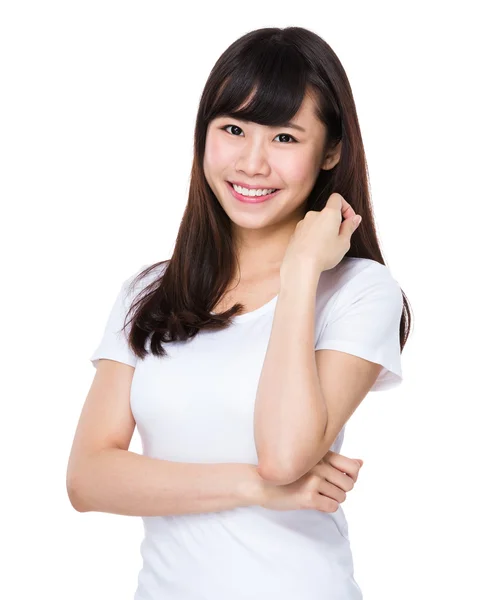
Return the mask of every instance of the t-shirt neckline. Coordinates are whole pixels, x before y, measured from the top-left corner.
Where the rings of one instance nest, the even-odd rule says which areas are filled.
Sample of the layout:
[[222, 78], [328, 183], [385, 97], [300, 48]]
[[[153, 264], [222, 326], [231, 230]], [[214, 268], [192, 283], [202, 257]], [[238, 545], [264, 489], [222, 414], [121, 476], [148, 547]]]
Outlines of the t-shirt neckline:
[[[247, 321], [257, 317], [267, 312], [276, 304], [279, 294], [278, 294], [266, 303], [258, 308], [240, 315], [235, 315], [232, 319], [233, 322], [236, 323]], [[212, 311], [211, 314], [215, 314]]]

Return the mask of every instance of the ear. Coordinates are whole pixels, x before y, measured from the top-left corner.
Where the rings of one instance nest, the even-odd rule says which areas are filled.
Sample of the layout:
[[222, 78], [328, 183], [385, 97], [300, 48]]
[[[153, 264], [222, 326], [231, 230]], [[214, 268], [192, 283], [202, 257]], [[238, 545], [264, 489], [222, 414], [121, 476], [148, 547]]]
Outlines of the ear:
[[339, 162], [341, 153], [342, 141], [339, 141], [336, 146], [326, 152], [325, 157], [321, 169], [326, 170], [330, 170]]

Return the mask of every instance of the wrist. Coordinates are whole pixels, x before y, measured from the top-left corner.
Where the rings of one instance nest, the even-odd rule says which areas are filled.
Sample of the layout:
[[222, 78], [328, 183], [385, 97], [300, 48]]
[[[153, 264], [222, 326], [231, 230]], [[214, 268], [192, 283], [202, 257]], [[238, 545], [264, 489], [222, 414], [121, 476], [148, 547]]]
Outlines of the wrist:
[[280, 296], [286, 296], [291, 297], [294, 295], [298, 297], [307, 295], [311, 296], [316, 292], [320, 277], [320, 272], [307, 266], [306, 267], [298, 270], [287, 270], [280, 278]]
[[281, 288], [287, 287], [290, 288], [297, 287], [301, 285], [311, 287], [317, 285], [321, 274], [321, 269], [308, 260], [295, 265], [291, 264], [280, 267], [280, 278]]

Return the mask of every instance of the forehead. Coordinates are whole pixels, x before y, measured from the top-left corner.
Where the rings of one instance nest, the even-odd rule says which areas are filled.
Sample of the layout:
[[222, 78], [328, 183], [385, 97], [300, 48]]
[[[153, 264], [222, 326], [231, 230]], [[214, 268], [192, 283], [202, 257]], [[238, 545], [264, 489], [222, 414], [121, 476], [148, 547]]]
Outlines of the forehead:
[[[316, 102], [312, 95], [306, 94], [302, 102], [298, 111], [290, 120], [286, 125], [292, 124], [302, 126], [300, 127], [313, 126], [314, 122], [318, 122], [322, 128], [322, 125], [319, 121], [316, 115]], [[221, 114], [216, 116], [213, 120], [217, 120], [230, 117], [232, 115], [226, 114]], [[238, 120], [242, 120], [248, 122], [238, 117], [232, 117]], [[245, 104], [238, 109], [243, 108]], [[278, 126], [272, 126], [271, 129]]]
[[292, 120], [297, 121], [305, 121], [309, 122], [317, 119], [316, 114], [316, 102], [311, 94], [306, 94], [302, 103], [298, 111]]

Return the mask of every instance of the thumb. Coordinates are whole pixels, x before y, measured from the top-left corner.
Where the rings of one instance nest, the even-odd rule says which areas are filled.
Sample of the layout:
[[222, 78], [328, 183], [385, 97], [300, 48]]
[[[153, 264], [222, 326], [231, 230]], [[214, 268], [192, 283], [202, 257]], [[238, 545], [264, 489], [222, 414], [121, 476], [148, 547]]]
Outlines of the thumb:
[[326, 202], [326, 204], [334, 205], [334, 208], [338, 208], [340, 209], [342, 208], [343, 200], [343, 196], [337, 192], [332, 192]]

